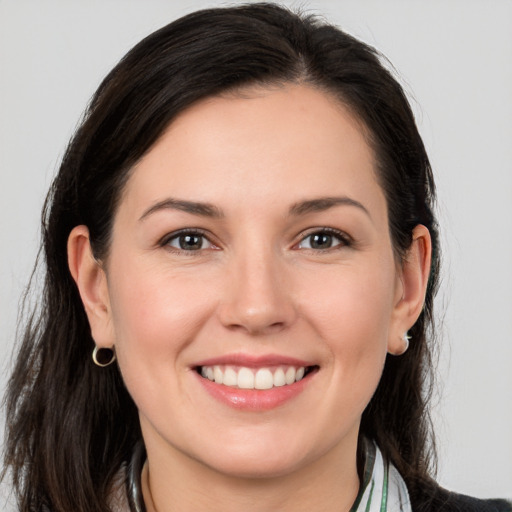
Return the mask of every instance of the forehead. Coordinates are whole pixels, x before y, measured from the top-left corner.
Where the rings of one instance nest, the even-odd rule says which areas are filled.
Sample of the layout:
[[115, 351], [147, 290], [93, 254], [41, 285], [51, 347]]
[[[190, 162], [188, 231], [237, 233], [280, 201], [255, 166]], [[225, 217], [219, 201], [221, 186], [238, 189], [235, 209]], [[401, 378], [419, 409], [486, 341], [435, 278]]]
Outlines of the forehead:
[[146, 155], [136, 165], [127, 184], [125, 199], [140, 202], [157, 201], [167, 194], [184, 198], [215, 203], [220, 199], [238, 205], [261, 201], [292, 203], [313, 195], [324, 196], [339, 194], [357, 195], [362, 200], [373, 202], [382, 192], [376, 180], [374, 154], [367, 141], [362, 125], [348, 109], [327, 92], [301, 85], [287, 85], [273, 88], [253, 87], [202, 100], [180, 114]]

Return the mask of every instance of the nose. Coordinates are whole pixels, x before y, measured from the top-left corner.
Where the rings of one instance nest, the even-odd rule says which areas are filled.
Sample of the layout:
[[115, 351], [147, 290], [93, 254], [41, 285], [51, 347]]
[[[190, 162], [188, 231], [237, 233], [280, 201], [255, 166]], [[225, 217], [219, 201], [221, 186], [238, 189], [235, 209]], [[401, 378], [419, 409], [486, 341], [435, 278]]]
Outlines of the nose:
[[218, 311], [220, 321], [227, 328], [244, 332], [253, 335], [273, 334], [286, 328], [292, 324], [296, 317], [296, 311], [293, 301], [293, 295], [283, 262], [269, 251], [265, 253], [261, 251], [248, 253], [241, 257], [237, 258], [229, 270], [229, 275], [225, 283], [223, 299]]

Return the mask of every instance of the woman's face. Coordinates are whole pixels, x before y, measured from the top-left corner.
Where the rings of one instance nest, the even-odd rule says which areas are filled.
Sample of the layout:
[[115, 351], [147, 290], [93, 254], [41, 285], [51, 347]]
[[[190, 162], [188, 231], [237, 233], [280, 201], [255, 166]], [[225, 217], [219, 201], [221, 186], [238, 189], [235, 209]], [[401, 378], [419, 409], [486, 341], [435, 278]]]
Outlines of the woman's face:
[[155, 457], [184, 458], [226, 474], [250, 476], [283, 475], [334, 454], [354, 456], [360, 417], [377, 386], [388, 349], [404, 331], [396, 308], [403, 294], [401, 278], [389, 235], [386, 200], [376, 179], [374, 156], [353, 116], [325, 93], [301, 85], [267, 89], [251, 89], [239, 94], [203, 100], [181, 114], [135, 168], [128, 181], [114, 220], [112, 243], [106, 267], [107, 320], [102, 328], [92, 327], [100, 345], [115, 344], [119, 366], [128, 389], [138, 407], [148, 453]]

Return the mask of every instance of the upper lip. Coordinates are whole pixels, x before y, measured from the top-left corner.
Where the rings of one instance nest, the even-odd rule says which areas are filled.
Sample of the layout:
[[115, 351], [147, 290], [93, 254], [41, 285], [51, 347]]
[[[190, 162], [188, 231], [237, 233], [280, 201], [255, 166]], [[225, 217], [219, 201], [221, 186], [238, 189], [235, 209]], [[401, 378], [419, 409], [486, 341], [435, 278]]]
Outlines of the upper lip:
[[258, 355], [259, 356], [247, 354], [237, 353], [235, 354], [229, 354], [211, 358], [200, 361], [192, 366], [199, 367], [205, 366], [226, 365], [241, 366], [251, 368], [257, 368], [271, 366], [277, 366], [281, 365], [285, 366], [306, 367], [315, 365], [315, 363], [283, 355], [274, 354]]

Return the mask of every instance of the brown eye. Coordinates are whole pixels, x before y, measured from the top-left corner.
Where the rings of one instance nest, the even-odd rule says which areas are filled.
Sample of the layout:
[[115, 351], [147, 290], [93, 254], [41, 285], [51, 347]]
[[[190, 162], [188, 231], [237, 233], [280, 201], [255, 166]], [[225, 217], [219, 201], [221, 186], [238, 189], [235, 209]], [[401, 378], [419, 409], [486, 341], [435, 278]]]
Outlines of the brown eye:
[[166, 244], [167, 246], [184, 251], [198, 251], [203, 249], [210, 248], [212, 245], [206, 238], [205, 236], [199, 233], [182, 233], [169, 239]]
[[318, 231], [308, 235], [302, 239], [298, 246], [301, 249], [324, 250], [333, 248], [337, 246], [342, 246], [349, 245], [347, 239], [340, 234], [329, 231]]
[[321, 233], [317, 234], [311, 235], [310, 240], [310, 244], [311, 248], [316, 249], [323, 249], [332, 247], [333, 241], [333, 237], [329, 234]]

